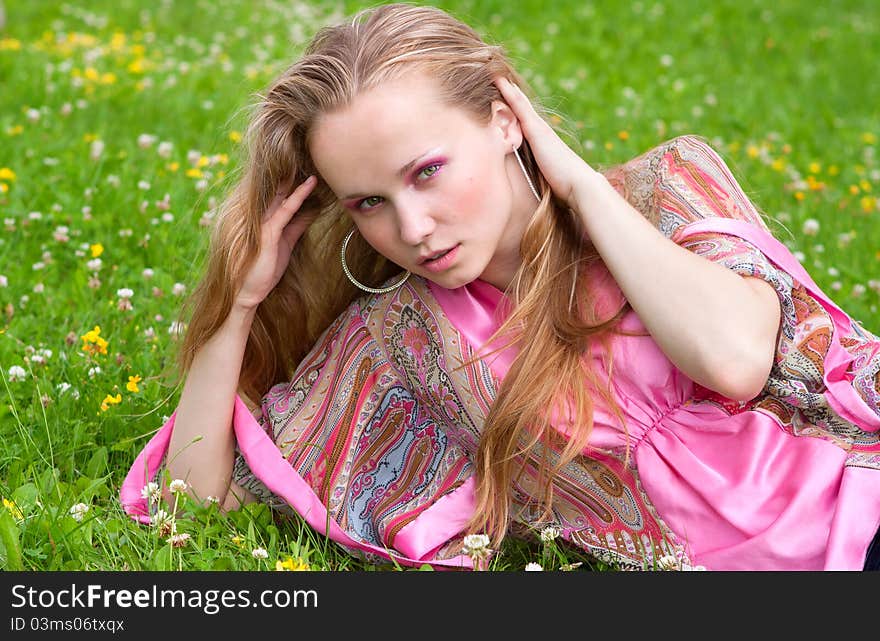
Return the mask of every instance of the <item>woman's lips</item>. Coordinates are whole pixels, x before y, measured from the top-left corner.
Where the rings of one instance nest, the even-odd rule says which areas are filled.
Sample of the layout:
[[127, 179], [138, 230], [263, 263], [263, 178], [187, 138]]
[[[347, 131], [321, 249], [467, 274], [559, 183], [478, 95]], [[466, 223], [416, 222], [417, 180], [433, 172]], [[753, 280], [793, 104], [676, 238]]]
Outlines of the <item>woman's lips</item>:
[[457, 255], [460, 245], [459, 243], [445, 254], [438, 258], [426, 261], [421, 264], [424, 268], [432, 272], [439, 272], [444, 270], [451, 266]]

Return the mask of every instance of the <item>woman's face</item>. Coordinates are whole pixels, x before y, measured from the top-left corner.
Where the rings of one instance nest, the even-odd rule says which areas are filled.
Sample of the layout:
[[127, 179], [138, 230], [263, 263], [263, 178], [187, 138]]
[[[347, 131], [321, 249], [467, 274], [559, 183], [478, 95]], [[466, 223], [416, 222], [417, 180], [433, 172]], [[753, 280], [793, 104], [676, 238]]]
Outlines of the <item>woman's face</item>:
[[[537, 206], [511, 151], [523, 141], [519, 126], [508, 106], [500, 101], [493, 103], [491, 121], [481, 124], [470, 112], [444, 104], [433, 81], [423, 74], [409, 74], [358, 95], [349, 106], [321, 116], [310, 133], [309, 145], [314, 165], [371, 246], [395, 264], [448, 288], [457, 288], [479, 278], [503, 290], [507, 286], [520, 262], [519, 244], [526, 224]], [[427, 258], [452, 249], [447, 258], [424, 262]]]

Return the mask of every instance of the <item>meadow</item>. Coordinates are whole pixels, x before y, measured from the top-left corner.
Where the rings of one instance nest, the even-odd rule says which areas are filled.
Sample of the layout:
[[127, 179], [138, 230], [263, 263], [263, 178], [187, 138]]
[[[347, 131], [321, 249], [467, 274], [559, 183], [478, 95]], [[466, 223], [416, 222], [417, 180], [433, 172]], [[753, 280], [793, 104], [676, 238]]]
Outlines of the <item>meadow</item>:
[[[118, 502], [118, 488], [138, 451], [173, 412], [181, 389], [169, 375], [185, 321], [178, 314], [181, 303], [198, 281], [215, 208], [234, 180], [247, 107], [270, 80], [293, 60], [316, 28], [368, 5], [362, 2], [174, 1], [96, 0], [86, 3], [6, 1], [6, 24], [0, 31], [0, 305], [0, 567], [12, 570], [387, 570], [353, 558], [296, 519], [277, 519], [264, 504], [221, 515], [216, 507], [184, 504], [173, 541], [125, 516]], [[460, 0], [429, 3], [446, 9], [505, 47], [579, 153], [596, 166], [613, 166], [679, 134], [700, 133], [719, 151], [782, 241], [796, 253], [823, 290], [870, 331], [880, 332], [880, 168], [876, 154], [880, 128], [880, 14], [873, 0], [824, 2], [738, 0], [657, 2]], [[510, 542], [490, 563], [489, 571], [521, 570], [532, 561], [549, 568], [613, 569], [555, 541]]]

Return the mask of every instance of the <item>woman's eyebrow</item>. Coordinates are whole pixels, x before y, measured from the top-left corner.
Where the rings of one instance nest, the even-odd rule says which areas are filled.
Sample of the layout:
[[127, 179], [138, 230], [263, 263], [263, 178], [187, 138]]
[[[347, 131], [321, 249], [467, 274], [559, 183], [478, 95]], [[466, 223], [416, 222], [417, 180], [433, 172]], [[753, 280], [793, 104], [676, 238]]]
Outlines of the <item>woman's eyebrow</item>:
[[[397, 173], [401, 177], [408, 173], [419, 161], [428, 156], [439, 152], [440, 148], [438, 147], [424, 152], [403, 166]], [[339, 200], [349, 200], [361, 198], [373, 194], [355, 193], [339, 198]]]

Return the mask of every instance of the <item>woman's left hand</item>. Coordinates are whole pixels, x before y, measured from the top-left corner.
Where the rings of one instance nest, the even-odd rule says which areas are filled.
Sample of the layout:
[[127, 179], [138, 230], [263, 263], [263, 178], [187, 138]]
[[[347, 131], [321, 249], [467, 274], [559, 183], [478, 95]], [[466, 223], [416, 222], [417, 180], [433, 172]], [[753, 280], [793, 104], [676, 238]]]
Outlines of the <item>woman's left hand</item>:
[[518, 119], [524, 136], [528, 142], [541, 172], [556, 195], [568, 204], [572, 210], [579, 211], [577, 204], [590, 201], [583, 199], [597, 178], [605, 179], [566, 144], [553, 129], [536, 111], [527, 96], [515, 85], [505, 78], [499, 76], [494, 82]]

